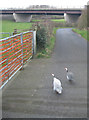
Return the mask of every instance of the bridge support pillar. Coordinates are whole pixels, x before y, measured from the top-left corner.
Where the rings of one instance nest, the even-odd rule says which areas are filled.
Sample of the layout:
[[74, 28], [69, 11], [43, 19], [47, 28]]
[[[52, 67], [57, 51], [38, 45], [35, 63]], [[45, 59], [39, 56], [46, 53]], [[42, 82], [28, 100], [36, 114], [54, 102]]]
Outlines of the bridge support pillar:
[[32, 18], [32, 15], [26, 14], [13, 13], [14, 18], [16, 22], [30, 22]]
[[66, 22], [71, 23], [76, 23], [77, 22], [79, 17], [80, 17], [80, 15], [70, 14], [64, 13], [64, 18]]

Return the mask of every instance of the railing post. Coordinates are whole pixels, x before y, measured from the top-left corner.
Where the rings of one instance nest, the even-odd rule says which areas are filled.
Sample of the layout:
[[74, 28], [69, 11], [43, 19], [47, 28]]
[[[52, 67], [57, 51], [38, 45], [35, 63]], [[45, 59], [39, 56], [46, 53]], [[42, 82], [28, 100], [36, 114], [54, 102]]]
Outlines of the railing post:
[[23, 68], [23, 33], [21, 33], [21, 42], [22, 54], [22, 70]]
[[17, 29], [14, 29], [13, 35], [17, 34]]
[[36, 53], [36, 31], [33, 31], [33, 55], [37, 54]]

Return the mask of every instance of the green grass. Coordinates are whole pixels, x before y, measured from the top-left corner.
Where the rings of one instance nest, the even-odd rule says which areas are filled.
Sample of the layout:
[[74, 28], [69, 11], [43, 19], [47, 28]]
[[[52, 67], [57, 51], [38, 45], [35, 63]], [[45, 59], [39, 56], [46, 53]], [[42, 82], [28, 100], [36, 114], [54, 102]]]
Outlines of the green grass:
[[50, 21], [57, 22], [65, 22], [65, 19], [53, 19]]
[[[87, 40], [87, 30], [82, 30], [76, 29], [72, 29], [73, 31], [79, 34], [84, 38]], [[89, 39], [88, 38], [88, 40], [89, 40]]]
[[[21, 29], [19, 30], [24, 29], [30, 29], [32, 25], [32, 23], [18, 23], [13, 21], [7, 20], [3, 20], [2, 23], [2, 31], [0, 31], [1, 32], [10, 32], [10, 33], [14, 32], [14, 29]], [[3, 35], [3, 37], [7, 37], [7, 35]]]
[[38, 20], [33, 19], [32, 22], [39, 22], [43, 20], [37, 19]]

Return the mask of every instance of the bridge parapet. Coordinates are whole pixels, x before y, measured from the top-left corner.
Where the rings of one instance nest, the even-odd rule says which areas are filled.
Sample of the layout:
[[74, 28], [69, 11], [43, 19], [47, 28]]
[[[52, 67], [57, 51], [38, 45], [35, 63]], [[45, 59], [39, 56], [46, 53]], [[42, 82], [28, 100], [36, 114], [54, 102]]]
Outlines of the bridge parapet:
[[47, 13], [45, 14], [49, 13], [48, 14], [54, 13], [53, 14], [57, 13], [56, 14], [60, 13], [58, 14], [64, 13], [62, 14], [67, 13], [81, 14], [81, 11], [83, 10], [77, 9], [50, 9], [48, 10], [0, 10], [0, 14], [7, 14], [20, 13], [18, 14], [22, 13], [26, 14], [24, 13], [29, 14], [40, 14], [38, 13], [43, 14]]

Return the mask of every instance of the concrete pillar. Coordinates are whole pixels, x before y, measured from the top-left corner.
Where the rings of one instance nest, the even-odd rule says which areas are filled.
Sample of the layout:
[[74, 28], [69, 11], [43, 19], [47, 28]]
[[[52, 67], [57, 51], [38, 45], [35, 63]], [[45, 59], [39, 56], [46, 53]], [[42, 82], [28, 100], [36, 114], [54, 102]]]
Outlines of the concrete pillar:
[[79, 15], [71, 14], [73, 15], [64, 13], [64, 18], [66, 22], [71, 23], [76, 23], [77, 22], [79, 17], [81, 16]]
[[33, 31], [33, 53], [35, 56], [36, 52], [36, 31]]
[[25, 14], [13, 13], [14, 18], [16, 22], [30, 22], [32, 18], [32, 15], [28, 14]]

